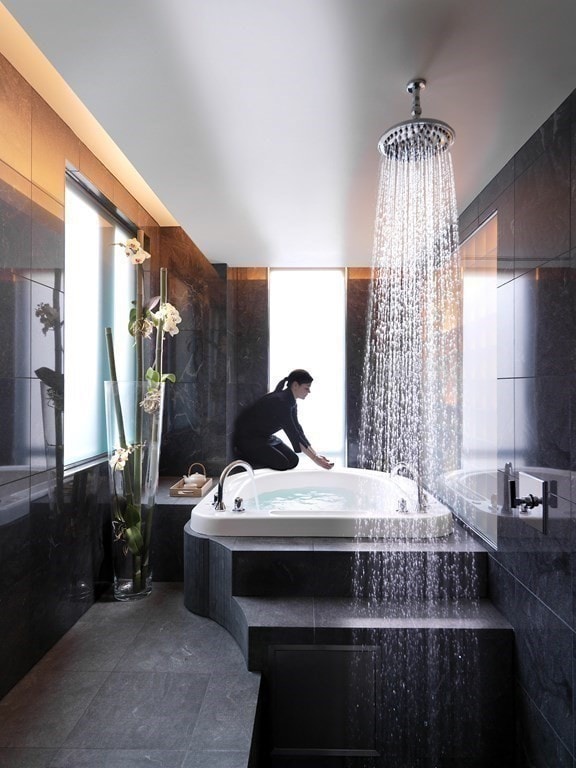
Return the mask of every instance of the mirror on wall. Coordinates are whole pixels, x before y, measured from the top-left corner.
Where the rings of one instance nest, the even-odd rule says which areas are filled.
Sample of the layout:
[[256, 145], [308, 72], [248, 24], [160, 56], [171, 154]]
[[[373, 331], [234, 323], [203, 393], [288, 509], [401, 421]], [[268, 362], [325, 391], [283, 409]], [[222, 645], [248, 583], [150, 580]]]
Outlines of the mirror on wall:
[[5, 522], [27, 513], [30, 499], [53, 496], [58, 471], [62, 469], [63, 348], [62, 344], [64, 240], [63, 206], [6, 166], [0, 165], [0, 318], [2, 341], [0, 348], [0, 395], [2, 402], [0, 413], [0, 483], [4, 488], [0, 518]]
[[497, 540], [498, 493], [497, 390], [497, 215], [494, 215], [462, 243], [460, 250], [463, 280], [461, 391], [462, 421], [460, 467], [444, 477], [446, 499], [460, 518], [494, 544]]

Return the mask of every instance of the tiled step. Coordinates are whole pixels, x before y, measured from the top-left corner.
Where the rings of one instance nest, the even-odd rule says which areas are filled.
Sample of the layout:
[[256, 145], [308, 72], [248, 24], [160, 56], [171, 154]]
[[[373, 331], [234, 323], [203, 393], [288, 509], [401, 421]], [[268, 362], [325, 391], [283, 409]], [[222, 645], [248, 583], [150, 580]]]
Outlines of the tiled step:
[[261, 670], [266, 667], [269, 646], [275, 645], [300, 644], [306, 645], [379, 644], [385, 639], [422, 636], [427, 632], [454, 638], [467, 633], [472, 637], [482, 637], [511, 648], [513, 629], [488, 600], [432, 601], [418, 601], [410, 603], [385, 602], [379, 603], [364, 599], [326, 598], [279, 598], [237, 597], [232, 600], [242, 617], [236, 626], [243, 627], [238, 639], [250, 670]]
[[[327, 539], [298, 539], [234, 537], [211, 539], [189, 531], [185, 537], [187, 565], [196, 564], [196, 571], [219, 560], [229, 574], [231, 594], [239, 596], [348, 597], [355, 595], [400, 601], [405, 600], [482, 598], [486, 595], [487, 554], [484, 547], [458, 528], [454, 535], [446, 539], [422, 542], [373, 542]], [[198, 576], [193, 573], [191, 581], [198, 582]]]
[[461, 530], [447, 540], [420, 542], [359, 542], [352, 540], [318, 539], [271, 539], [243, 537], [227, 537], [213, 538], [197, 534], [187, 527], [185, 531], [185, 605], [193, 612], [210, 617], [230, 629], [235, 638], [244, 620], [238, 604], [232, 598], [357, 598], [398, 604], [446, 601], [482, 600], [487, 594], [487, 553], [484, 547]]

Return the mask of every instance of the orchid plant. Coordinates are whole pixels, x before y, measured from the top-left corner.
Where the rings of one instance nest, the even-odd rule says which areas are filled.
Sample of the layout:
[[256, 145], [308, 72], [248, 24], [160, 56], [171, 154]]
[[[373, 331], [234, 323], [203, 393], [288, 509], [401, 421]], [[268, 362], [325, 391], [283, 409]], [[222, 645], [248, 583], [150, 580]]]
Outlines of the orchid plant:
[[[151, 463], [146, 476], [157, 482], [158, 472], [158, 454], [161, 424], [162, 383], [175, 381], [175, 374], [163, 372], [162, 366], [164, 338], [166, 334], [173, 336], [179, 332], [180, 315], [176, 308], [167, 301], [167, 269], [160, 269], [160, 295], [152, 298], [147, 303], [144, 299], [144, 263], [150, 256], [135, 237], [126, 242], [113, 244], [123, 248], [125, 254], [135, 268], [136, 296], [129, 318], [129, 332], [135, 341], [136, 375], [140, 393], [135, 406], [134, 423], [134, 439], [131, 444], [127, 441], [118, 382], [111, 329], [106, 327], [106, 339], [119, 445], [114, 446], [109, 463], [111, 470], [113, 498], [113, 526], [115, 539], [122, 542], [125, 555], [131, 554], [133, 561], [133, 592], [140, 592], [145, 585], [149, 571], [149, 550], [153, 505], [142, 497], [143, 463], [147, 448], [153, 447], [148, 458]], [[143, 423], [145, 413], [151, 421], [150, 447], [144, 444]], [[154, 344], [153, 364], [145, 368], [145, 345], [148, 341]]]

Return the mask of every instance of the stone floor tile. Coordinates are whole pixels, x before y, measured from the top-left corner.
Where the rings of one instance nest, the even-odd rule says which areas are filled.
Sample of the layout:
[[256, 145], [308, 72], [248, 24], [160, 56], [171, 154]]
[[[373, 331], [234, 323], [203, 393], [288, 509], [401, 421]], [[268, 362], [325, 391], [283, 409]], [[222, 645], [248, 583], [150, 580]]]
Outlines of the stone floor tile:
[[38, 749], [16, 748], [0, 748], [0, 765], [3, 768], [51, 768], [53, 759], [57, 752], [57, 749]]
[[177, 750], [162, 750], [152, 749], [146, 750], [132, 749], [61, 749], [48, 768], [143, 768], [181, 768], [186, 752]]

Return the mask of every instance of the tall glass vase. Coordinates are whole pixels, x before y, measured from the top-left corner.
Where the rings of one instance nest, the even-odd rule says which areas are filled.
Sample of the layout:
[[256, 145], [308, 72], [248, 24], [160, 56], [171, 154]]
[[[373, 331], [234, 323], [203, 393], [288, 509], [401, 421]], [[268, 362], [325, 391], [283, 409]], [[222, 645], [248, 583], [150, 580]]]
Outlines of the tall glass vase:
[[128, 600], [146, 597], [152, 590], [152, 575], [150, 563], [150, 549], [153, 517], [157, 492], [164, 392], [164, 384], [151, 384], [147, 381], [105, 381], [105, 394], [113, 539], [114, 595], [117, 600]]

